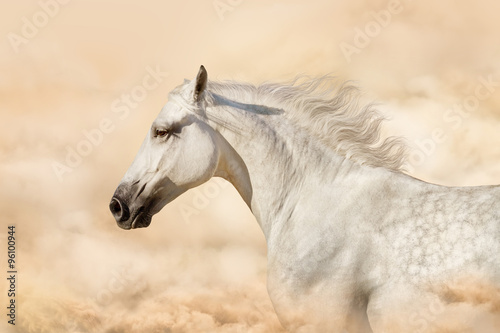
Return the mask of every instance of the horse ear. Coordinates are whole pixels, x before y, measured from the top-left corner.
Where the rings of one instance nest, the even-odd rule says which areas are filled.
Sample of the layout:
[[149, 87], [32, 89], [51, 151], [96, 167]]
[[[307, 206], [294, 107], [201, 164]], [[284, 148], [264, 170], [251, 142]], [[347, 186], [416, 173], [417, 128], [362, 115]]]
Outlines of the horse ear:
[[202, 93], [203, 93], [206, 88], [208, 79], [208, 75], [206, 70], [204, 66], [202, 64], [197, 75], [196, 80], [193, 96], [195, 102], [198, 102]]

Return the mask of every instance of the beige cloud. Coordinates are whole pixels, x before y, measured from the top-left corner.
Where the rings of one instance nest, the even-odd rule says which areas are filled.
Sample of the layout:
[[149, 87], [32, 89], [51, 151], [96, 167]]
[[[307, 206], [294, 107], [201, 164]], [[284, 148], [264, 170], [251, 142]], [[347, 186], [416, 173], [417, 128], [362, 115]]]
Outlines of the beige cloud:
[[[219, 16], [213, 2], [147, 1], [70, 1], [23, 43], [14, 48], [6, 37], [0, 47], [0, 115], [0, 152], [2, 231], [10, 224], [17, 225], [19, 268], [19, 332], [280, 332], [280, 326], [266, 292], [266, 250], [262, 233], [233, 188], [223, 187], [219, 195], [187, 220], [180, 205], [192, 205], [198, 192], [192, 190], [164, 209], [146, 230], [127, 232], [118, 229], [107, 209], [108, 200], [134, 156], [152, 120], [166, 101], [167, 93], [184, 79], [193, 77], [200, 63], [206, 66], [212, 79], [227, 78], [255, 82], [289, 79], [300, 73], [319, 75], [332, 72], [342, 79], [356, 79], [367, 93], [367, 99], [377, 99], [381, 110], [394, 120], [386, 125], [387, 133], [405, 135], [412, 147], [431, 137], [434, 128], [441, 128], [448, 138], [414, 166], [412, 174], [434, 182], [458, 185], [500, 183], [500, 156], [497, 148], [500, 141], [500, 92], [497, 87], [456, 128], [442, 119], [445, 111], [473, 94], [479, 78], [491, 75], [500, 82], [499, 62], [497, 6], [485, 1], [465, 5], [450, 1], [400, 1], [402, 9], [348, 61], [339, 46], [342, 42], [353, 44], [357, 29], [365, 30], [375, 19], [373, 14], [388, 9], [387, 1], [360, 1], [337, 3], [329, 1], [244, 1]], [[105, 117], [115, 126], [70, 173], [59, 182], [51, 163], [64, 163], [70, 148], [75, 149], [85, 137], [84, 132], [98, 128]], [[170, 74], [122, 119], [113, 111], [112, 103], [141, 83], [150, 66]], [[0, 34], [7, 37], [11, 32], [23, 37], [23, 17], [33, 22], [33, 15], [42, 10], [38, 2], [2, 4]]]

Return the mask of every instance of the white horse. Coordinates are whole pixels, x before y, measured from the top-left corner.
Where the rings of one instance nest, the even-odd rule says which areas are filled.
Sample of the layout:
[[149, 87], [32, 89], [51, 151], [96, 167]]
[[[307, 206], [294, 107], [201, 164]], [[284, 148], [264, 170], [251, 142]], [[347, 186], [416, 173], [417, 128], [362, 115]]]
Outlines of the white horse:
[[206, 69], [202, 66], [196, 78], [176, 88], [154, 122], [135, 159], [119, 185], [110, 203], [110, 208], [119, 226], [124, 229], [147, 227], [153, 215], [182, 193], [209, 180], [213, 176], [223, 177], [234, 185], [255, 216], [266, 238], [268, 249], [268, 291], [281, 324], [289, 331], [318, 332], [500, 332], [500, 186], [464, 187], [444, 187], [417, 180], [399, 171], [404, 158], [404, 146], [396, 139], [379, 140], [379, 129], [382, 117], [370, 107], [358, 108], [355, 88], [346, 84], [328, 92], [325, 78], [292, 85], [264, 84], [257, 87], [249, 84], [208, 82]]

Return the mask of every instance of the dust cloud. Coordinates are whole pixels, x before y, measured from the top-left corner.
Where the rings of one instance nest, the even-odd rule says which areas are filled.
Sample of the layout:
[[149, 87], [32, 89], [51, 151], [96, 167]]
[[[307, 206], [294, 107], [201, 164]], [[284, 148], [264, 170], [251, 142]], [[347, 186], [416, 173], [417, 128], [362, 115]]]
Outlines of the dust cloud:
[[[0, 176], [1, 238], [5, 245], [7, 225], [16, 225], [18, 283], [16, 332], [282, 332], [266, 290], [266, 242], [255, 220], [234, 189], [226, 183], [213, 181], [180, 197], [156, 215], [150, 228], [126, 232], [118, 228], [107, 208], [112, 193], [134, 157], [153, 119], [166, 101], [168, 92], [185, 79], [194, 77], [200, 64], [205, 64], [211, 79], [235, 79], [257, 83], [267, 80], [288, 80], [301, 73], [315, 75], [331, 73], [343, 80], [356, 80], [365, 92], [365, 100], [379, 102], [379, 109], [391, 119], [385, 126], [385, 135], [404, 135], [411, 149], [409, 173], [426, 180], [447, 185], [500, 184], [500, 83], [498, 2], [480, 0], [473, 4], [450, 1], [296, 1], [204, 1], [195, 3], [183, 1], [66, 1], [44, 0], [1, 4], [0, 35], [4, 36], [0, 45]], [[1, 304], [7, 304], [7, 293], [1, 292]], [[13, 329], [2, 320], [2, 332]], [[127, 101], [123, 94], [137, 96]]]

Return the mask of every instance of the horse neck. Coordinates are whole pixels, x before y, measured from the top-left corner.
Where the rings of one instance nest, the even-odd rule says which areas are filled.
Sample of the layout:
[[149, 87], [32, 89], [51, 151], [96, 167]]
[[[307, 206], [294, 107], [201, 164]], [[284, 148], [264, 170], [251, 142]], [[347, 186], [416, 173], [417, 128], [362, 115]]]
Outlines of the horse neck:
[[[267, 238], [277, 223], [287, 221], [303, 195], [302, 190], [306, 189], [321, 192], [320, 186], [328, 187], [327, 191], [331, 193], [336, 187], [334, 182], [368, 173], [372, 168], [360, 166], [335, 153], [316, 139], [311, 138], [306, 131], [292, 124], [283, 115], [264, 115], [247, 110], [243, 110], [239, 107], [225, 105], [208, 107], [207, 112], [209, 119], [219, 119], [212, 125], [221, 135], [221, 143], [222, 149], [221, 166], [215, 176], [220, 176], [231, 182], [239, 192], [255, 216]], [[258, 106], [260, 112], [264, 107]]]

